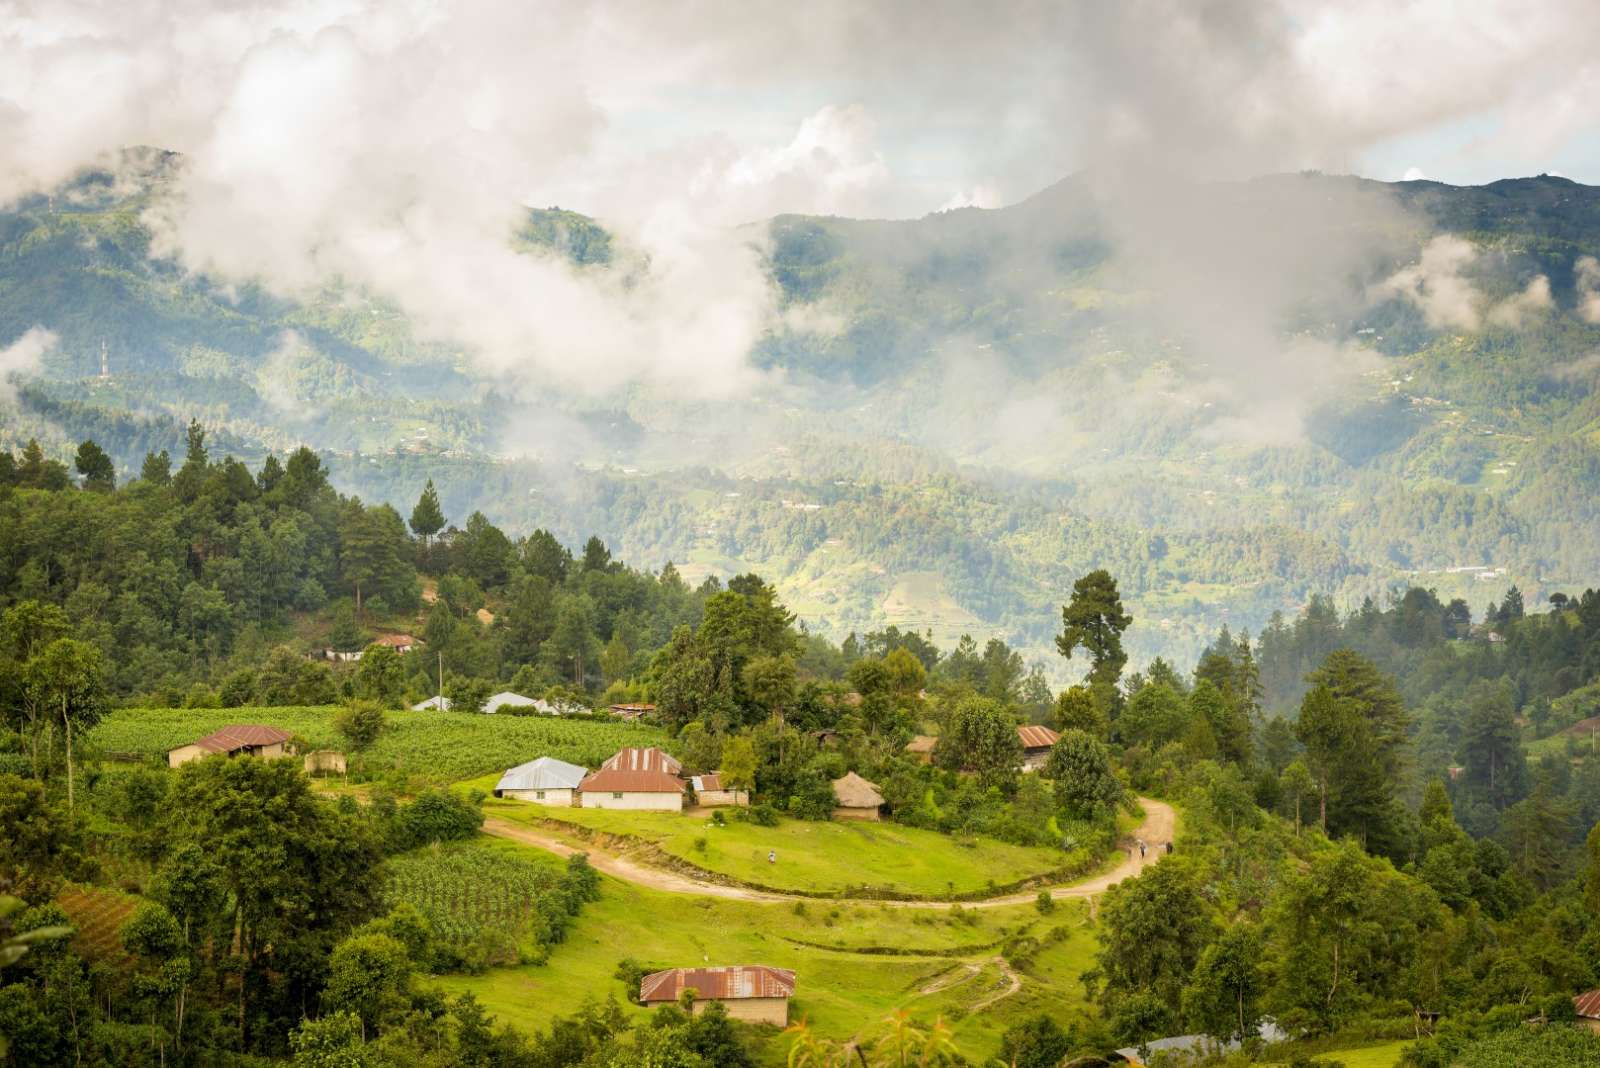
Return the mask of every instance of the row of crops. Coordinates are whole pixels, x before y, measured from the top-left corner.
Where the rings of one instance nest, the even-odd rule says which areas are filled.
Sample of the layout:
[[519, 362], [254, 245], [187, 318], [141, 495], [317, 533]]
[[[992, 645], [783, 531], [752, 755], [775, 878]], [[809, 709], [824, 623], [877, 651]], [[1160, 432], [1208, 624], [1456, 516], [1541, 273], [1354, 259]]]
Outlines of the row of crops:
[[[451, 782], [487, 774], [545, 755], [593, 768], [621, 747], [662, 744], [663, 734], [657, 728], [622, 722], [440, 712], [397, 711], [388, 714], [388, 728], [372, 748], [351, 758], [350, 773], [357, 778], [398, 771], [431, 783]], [[232, 723], [259, 723], [292, 731], [313, 748], [343, 749], [343, 742], [333, 726], [334, 707], [250, 707], [229, 709], [121, 709], [113, 712], [93, 730], [90, 741], [103, 752], [137, 754], [153, 758]]]
[[476, 970], [493, 965], [542, 961], [549, 947], [563, 940], [568, 926], [584, 904], [598, 895], [598, 877], [577, 857], [563, 869], [499, 850], [467, 844], [429, 847], [391, 859], [384, 897], [390, 906], [409, 904], [427, 919], [433, 936], [435, 968]]

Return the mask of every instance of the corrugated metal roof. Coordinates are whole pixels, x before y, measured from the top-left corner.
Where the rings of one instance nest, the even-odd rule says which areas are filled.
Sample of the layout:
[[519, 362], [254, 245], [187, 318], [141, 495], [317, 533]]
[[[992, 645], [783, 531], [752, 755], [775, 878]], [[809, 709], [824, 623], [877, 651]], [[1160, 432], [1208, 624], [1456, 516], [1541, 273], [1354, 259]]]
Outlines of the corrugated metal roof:
[[600, 769], [583, 780], [580, 788], [586, 792], [610, 792], [681, 793], [685, 787], [679, 776], [682, 764], [657, 747], [627, 747], [620, 750], [602, 764]]
[[290, 732], [271, 726], [248, 724], [235, 724], [225, 726], [213, 733], [197, 740], [192, 744], [211, 753], [227, 753], [250, 747], [264, 746], [289, 741], [293, 736]]
[[1600, 1019], [1600, 989], [1595, 989], [1576, 996], [1573, 1000], [1577, 1016], [1593, 1019]]
[[586, 768], [550, 757], [542, 757], [507, 770], [496, 785], [495, 790], [528, 790], [577, 789], [587, 773]]
[[646, 1003], [675, 1002], [684, 990], [694, 988], [699, 998], [725, 1000], [753, 998], [785, 998], [793, 996], [795, 989], [795, 974], [793, 970], [761, 965], [669, 969], [644, 976], [641, 981], [640, 1000]]
[[604, 762], [601, 766], [603, 770], [663, 772], [674, 775], [680, 774], [682, 769], [681, 763], [657, 747], [625, 747]]
[[435, 696], [412, 706], [412, 711], [441, 710], [449, 711], [453, 703], [446, 697]]
[[538, 704], [535, 700], [511, 691], [503, 691], [492, 696], [485, 701], [484, 712], [492, 713], [502, 707], [529, 707]]
[[1039, 725], [1024, 725], [1017, 728], [1017, 732], [1024, 748], [1031, 749], [1053, 747], [1059, 739], [1059, 734], [1050, 728]]
[[696, 793], [721, 791], [723, 787], [720, 782], [720, 773], [716, 772], [692, 777], [692, 782]]
[[653, 793], [681, 793], [685, 787], [682, 780], [666, 772], [628, 771], [602, 769], [584, 778], [580, 785], [582, 792]]

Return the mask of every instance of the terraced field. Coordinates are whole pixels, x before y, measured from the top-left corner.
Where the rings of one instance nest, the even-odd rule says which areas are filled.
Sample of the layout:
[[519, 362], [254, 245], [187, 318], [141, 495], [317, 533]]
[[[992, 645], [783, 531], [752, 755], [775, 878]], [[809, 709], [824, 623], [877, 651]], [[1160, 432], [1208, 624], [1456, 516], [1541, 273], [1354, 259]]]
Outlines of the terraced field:
[[55, 900], [67, 913], [75, 929], [73, 947], [87, 958], [116, 964], [129, 960], [121, 945], [120, 928], [140, 902], [138, 897], [105, 888], [72, 885], [65, 888]]

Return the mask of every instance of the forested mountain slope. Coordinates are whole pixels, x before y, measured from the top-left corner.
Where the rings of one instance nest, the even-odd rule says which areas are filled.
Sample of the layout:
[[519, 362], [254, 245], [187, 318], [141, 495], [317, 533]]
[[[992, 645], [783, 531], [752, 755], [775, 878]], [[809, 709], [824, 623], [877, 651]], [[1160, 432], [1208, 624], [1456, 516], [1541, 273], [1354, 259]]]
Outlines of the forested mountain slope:
[[[1480, 605], [1515, 581], [1530, 597], [1584, 586], [1600, 571], [1598, 325], [1600, 190], [1547, 176], [1471, 188], [1301, 175], [1107, 198], [1103, 176], [1078, 175], [1005, 210], [964, 209], [901, 222], [784, 216], [754, 227], [786, 314], [751, 357], [777, 375], [750, 396], [711, 404], [639, 390], [603, 399], [510, 393], [448, 344], [419, 340], [402, 311], [330, 282], [315, 295], [292, 301], [238, 280], [196, 277], [153, 251], [146, 211], [162, 202], [179, 159], [148, 150], [0, 213], [0, 345], [41, 326], [57, 335], [39, 370], [0, 411], [0, 445], [15, 448], [34, 435], [65, 459], [82, 437], [100, 441], [127, 472], [153, 447], [178, 451], [191, 416], [211, 428], [213, 445], [252, 462], [305, 443], [322, 452], [340, 488], [407, 507], [433, 475], [453, 515], [478, 509], [516, 533], [542, 525], [569, 539], [595, 531], [633, 561], [678, 563], [690, 577], [760, 568], [810, 624], [833, 635], [889, 622], [933, 630], [946, 643], [963, 631], [1000, 633], [1043, 655], [1047, 614], [1069, 575], [1102, 564], [1117, 572], [1140, 623], [1128, 639], [1136, 652], [1192, 657], [1221, 621], [1248, 630], [1322, 592], [1349, 606], [1409, 580]], [[530, 255], [559, 255], [589, 271], [648, 270], [619, 238], [580, 214], [536, 210], [509, 240]]]

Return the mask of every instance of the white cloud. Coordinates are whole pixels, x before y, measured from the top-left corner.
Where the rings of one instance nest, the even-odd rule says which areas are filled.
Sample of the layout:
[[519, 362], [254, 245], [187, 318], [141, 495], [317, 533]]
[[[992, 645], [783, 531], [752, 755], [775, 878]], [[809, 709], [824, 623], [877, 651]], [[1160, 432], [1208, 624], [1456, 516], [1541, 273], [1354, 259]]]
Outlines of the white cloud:
[[1581, 317], [1590, 323], [1600, 323], [1600, 260], [1588, 255], [1577, 258], [1575, 265], [1575, 287], [1578, 298], [1577, 309]]
[[1512, 328], [1520, 326], [1529, 316], [1549, 311], [1554, 306], [1549, 281], [1544, 275], [1535, 276], [1520, 293], [1497, 303], [1491, 302], [1472, 279], [1470, 272], [1478, 265], [1482, 254], [1472, 243], [1450, 234], [1434, 237], [1423, 249], [1417, 263], [1401, 268], [1373, 290], [1378, 298], [1401, 296], [1421, 310], [1428, 325], [1438, 329], [1475, 330], [1485, 322]]
[[959, 189], [936, 210], [941, 212], [971, 207], [994, 209], [1003, 206], [1004, 200], [997, 187], [991, 183], [979, 183], [972, 186]]
[[1415, 181], [1428, 180], [1428, 176], [1418, 167], [1413, 166], [1407, 168], [1402, 176], [1401, 180], [1406, 182]]
[[44, 355], [55, 347], [59, 337], [53, 332], [40, 326], [33, 326], [0, 352], [0, 400], [10, 403], [16, 401], [16, 387], [19, 379], [39, 373]]

